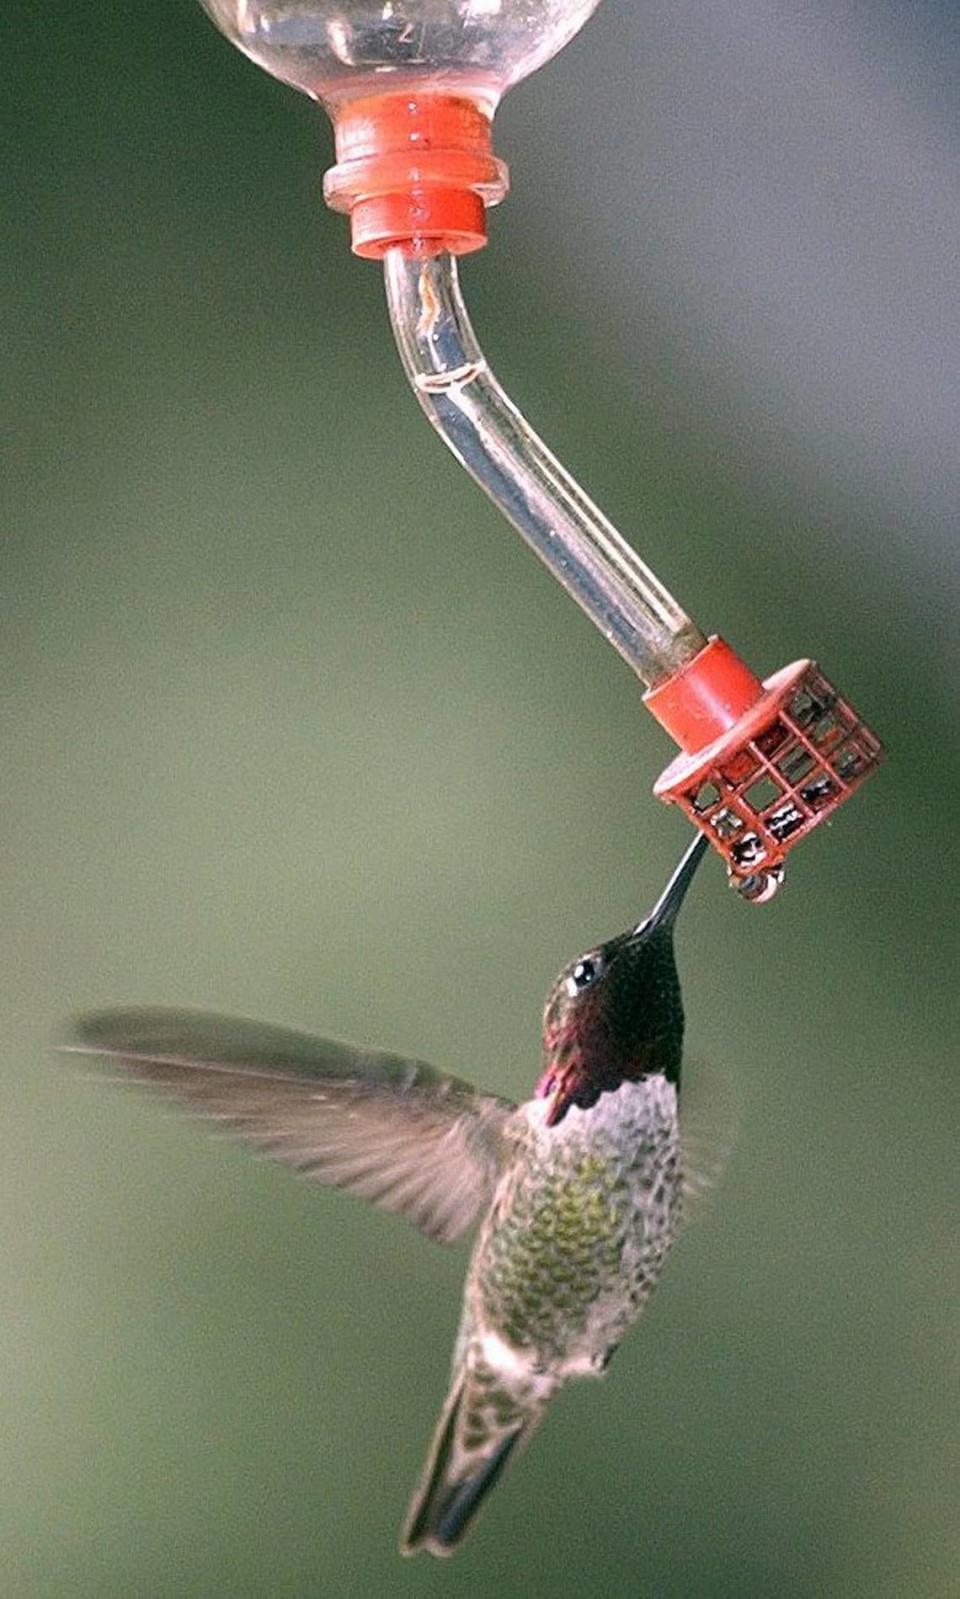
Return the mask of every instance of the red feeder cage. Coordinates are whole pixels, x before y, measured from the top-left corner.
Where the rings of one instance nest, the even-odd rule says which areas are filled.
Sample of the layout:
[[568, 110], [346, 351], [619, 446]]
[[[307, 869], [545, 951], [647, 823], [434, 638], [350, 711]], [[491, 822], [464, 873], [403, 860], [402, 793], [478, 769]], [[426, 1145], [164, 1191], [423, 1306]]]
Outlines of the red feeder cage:
[[678, 804], [725, 858], [736, 881], [760, 898], [777, 885], [786, 853], [834, 812], [879, 764], [884, 752], [880, 742], [811, 660], [797, 661], [761, 683], [722, 639], [713, 637], [692, 661], [645, 696], [647, 706], [680, 746], [682, 752], [657, 779], [654, 791], [662, 800]]

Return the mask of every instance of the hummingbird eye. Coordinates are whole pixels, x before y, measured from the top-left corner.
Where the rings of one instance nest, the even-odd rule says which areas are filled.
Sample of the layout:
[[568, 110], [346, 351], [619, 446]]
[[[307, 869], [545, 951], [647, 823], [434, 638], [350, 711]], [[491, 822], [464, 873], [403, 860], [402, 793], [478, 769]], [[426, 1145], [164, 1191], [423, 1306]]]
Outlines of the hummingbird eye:
[[597, 981], [603, 972], [605, 964], [602, 954], [595, 954], [581, 958], [576, 962], [566, 980], [566, 988], [570, 997], [574, 998]]

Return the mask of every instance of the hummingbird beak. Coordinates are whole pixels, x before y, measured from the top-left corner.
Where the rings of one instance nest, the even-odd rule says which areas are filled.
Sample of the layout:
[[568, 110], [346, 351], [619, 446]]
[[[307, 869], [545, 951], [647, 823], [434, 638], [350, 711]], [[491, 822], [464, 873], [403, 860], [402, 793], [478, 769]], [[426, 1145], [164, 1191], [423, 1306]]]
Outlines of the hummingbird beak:
[[705, 835], [699, 834], [686, 851], [650, 914], [634, 928], [631, 937], [638, 939], [660, 929], [672, 930], [678, 912], [699, 864], [708, 846], [708, 840]]

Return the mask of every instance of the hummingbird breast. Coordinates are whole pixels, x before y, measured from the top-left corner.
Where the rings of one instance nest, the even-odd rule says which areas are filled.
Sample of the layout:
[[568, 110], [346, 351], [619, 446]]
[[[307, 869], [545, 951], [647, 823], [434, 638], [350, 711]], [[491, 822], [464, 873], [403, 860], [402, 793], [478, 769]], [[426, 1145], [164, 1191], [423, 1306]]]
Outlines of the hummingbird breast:
[[546, 1127], [546, 1101], [538, 1098], [520, 1107], [516, 1117], [517, 1152], [503, 1176], [476, 1247], [472, 1268], [471, 1321], [492, 1331], [538, 1367], [559, 1377], [598, 1372], [638, 1315], [657, 1280], [676, 1227], [680, 1203], [680, 1173], [675, 1086], [659, 1075], [623, 1083], [588, 1109], [571, 1108], [559, 1126]]

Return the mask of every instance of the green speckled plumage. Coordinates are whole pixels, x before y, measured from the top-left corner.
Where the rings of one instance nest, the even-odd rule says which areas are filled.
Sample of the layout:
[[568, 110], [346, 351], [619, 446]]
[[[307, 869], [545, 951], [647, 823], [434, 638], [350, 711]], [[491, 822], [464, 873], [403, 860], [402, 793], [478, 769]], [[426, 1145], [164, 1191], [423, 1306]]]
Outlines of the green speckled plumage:
[[510, 1343], [536, 1351], [539, 1363], [604, 1357], [606, 1347], [597, 1348], [598, 1308], [614, 1297], [624, 1303], [624, 1328], [651, 1286], [674, 1225], [679, 1198], [675, 1092], [659, 1078], [607, 1095], [591, 1111], [572, 1110], [560, 1128], [544, 1130], [538, 1101], [515, 1117], [517, 1148], [478, 1241], [467, 1292], [476, 1316], [489, 1321]]
[[448, 1553], [455, 1547], [487, 1486], [491, 1467], [498, 1476], [510, 1453], [532, 1434], [553, 1394], [571, 1377], [600, 1375], [656, 1284], [680, 1214], [681, 1189], [676, 1086], [658, 1075], [638, 1081], [624, 1081], [585, 1110], [573, 1107], [558, 1126], [547, 1125], [547, 1101], [538, 1098], [520, 1107], [503, 1129], [510, 1154], [475, 1246], [465, 1289], [464, 1310], [454, 1356], [451, 1391], [424, 1477], [412, 1504], [402, 1546]]

